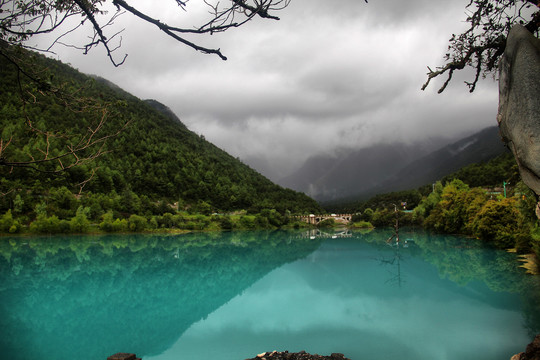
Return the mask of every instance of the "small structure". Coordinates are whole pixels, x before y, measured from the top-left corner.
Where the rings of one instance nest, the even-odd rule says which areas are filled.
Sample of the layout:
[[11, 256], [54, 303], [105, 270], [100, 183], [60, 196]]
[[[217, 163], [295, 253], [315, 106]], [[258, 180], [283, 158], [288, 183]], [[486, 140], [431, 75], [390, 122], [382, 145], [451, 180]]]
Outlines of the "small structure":
[[353, 214], [333, 214], [319, 215], [312, 214], [308, 215], [304, 215], [296, 217], [299, 220], [310, 224], [317, 225], [322, 221], [328, 219], [334, 219], [335, 222], [341, 224], [347, 224], [351, 221]]

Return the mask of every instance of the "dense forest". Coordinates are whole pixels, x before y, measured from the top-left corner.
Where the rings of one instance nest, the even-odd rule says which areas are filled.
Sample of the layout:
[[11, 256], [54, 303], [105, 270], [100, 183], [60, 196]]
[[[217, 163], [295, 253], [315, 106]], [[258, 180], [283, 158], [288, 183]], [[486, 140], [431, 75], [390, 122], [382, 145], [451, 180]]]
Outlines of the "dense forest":
[[[84, 230], [86, 225], [77, 228], [77, 221], [83, 223], [116, 222], [117, 228], [139, 227], [128, 222], [131, 216], [142, 216], [147, 223], [154, 217], [153, 225], [158, 227], [173, 223], [178, 225], [190, 222], [189, 215], [242, 211], [246, 215], [265, 213], [267, 223], [280, 216], [321, 211], [319, 205], [304, 194], [277, 186], [257, 172], [189, 130], [164, 106], [154, 101], [141, 101], [105, 80], [87, 76], [60, 62], [21, 49], [11, 49], [19, 63], [15, 64], [4, 57], [0, 57], [0, 118], [2, 142], [0, 146], [0, 214], [4, 214], [1, 231], [18, 232], [22, 225], [34, 224], [35, 231], [43, 227], [43, 232]], [[165, 214], [181, 218], [162, 220]], [[69, 153], [79, 145], [81, 151]]]

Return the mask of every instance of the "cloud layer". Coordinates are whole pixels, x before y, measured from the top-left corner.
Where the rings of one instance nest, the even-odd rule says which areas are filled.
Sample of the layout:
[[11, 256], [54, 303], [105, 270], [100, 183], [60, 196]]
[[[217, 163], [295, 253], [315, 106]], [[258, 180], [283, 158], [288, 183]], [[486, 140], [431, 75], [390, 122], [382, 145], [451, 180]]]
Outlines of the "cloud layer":
[[[497, 105], [497, 87], [492, 80], [483, 81], [476, 92], [471, 96], [458, 75], [450, 87], [441, 95], [436, 94], [437, 82], [424, 92], [420, 90], [428, 66], [441, 65], [449, 36], [463, 29], [467, 1], [418, 0], [406, 2], [395, 0], [374, 0], [367, 3], [357, 0], [343, 0], [331, 2], [320, 0], [293, 0], [290, 6], [280, 13], [281, 21], [257, 20], [242, 27], [204, 39], [203, 45], [220, 48], [230, 60], [224, 62], [215, 56], [200, 54], [168, 38], [157, 29], [125, 13], [114, 25], [125, 29], [121, 51], [129, 54], [127, 61], [121, 68], [114, 68], [98, 48], [87, 57], [69, 49], [57, 49], [60, 58], [84, 72], [103, 76], [140, 98], [153, 98], [169, 106], [188, 127], [235, 156], [248, 160], [253, 167], [258, 167], [275, 180], [297, 167], [310, 155], [346, 147], [360, 148], [382, 141], [412, 141], [431, 136], [453, 136], [494, 124]], [[172, 22], [197, 19], [203, 14], [198, 2], [189, 2], [187, 12], [181, 12], [172, 2], [138, 0], [133, 2]]]

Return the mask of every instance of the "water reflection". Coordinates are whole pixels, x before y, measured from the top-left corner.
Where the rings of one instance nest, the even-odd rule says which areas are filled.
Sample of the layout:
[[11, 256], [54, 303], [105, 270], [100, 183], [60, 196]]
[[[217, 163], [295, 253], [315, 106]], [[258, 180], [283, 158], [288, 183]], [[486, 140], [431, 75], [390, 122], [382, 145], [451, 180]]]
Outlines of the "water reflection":
[[338, 228], [334, 229], [330, 228], [328, 229], [311, 229], [303, 231], [294, 237], [305, 239], [318, 239], [316, 238], [325, 239], [348, 238], [353, 237], [353, 233], [350, 229], [344, 228]]
[[103, 359], [117, 351], [130, 351], [141, 355], [156, 354], [164, 351], [192, 324], [204, 318], [273, 269], [307, 255], [317, 248], [319, 241], [290, 241], [285, 233], [224, 233], [220, 234], [193, 234], [181, 236], [122, 236], [3, 239], [0, 250], [4, 261], [0, 261], [0, 318], [3, 335], [0, 339], [0, 351], [5, 358], [16, 359]]
[[[426, 259], [438, 263], [445, 251], [462, 251], [464, 245], [477, 258], [490, 257], [503, 261], [509, 254], [481, 255], [483, 251], [491, 252], [466, 239], [435, 238], [419, 233], [404, 234], [403, 238], [412, 238], [406, 248], [403, 239], [398, 249], [386, 245], [387, 232], [375, 232], [368, 236], [356, 234], [351, 238], [325, 240], [317, 250], [303, 259], [274, 270], [224, 306], [195, 324], [166, 352], [147, 360], [200, 359], [243, 359], [264, 351], [279, 350], [299, 351], [306, 350], [315, 353], [343, 352], [353, 359], [373, 358], [377, 359], [398, 358], [402, 360], [437, 359], [509, 359], [511, 355], [523, 349], [530, 339], [523, 325], [521, 300], [529, 295], [518, 292], [494, 292], [489, 286], [501, 288], [510, 285], [516, 278], [522, 288], [533, 283], [517, 266], [510, 265], [505, 268], [516, 276], [496, 278], [500, 271], [494, 263], [466, 283], [458, 284], [448, 279], [447, 274], [466, 268], [469, 257], [465, 257], [463, 263], [448, 272], [449, 268], [432, 266]], [[392, 282], [397, 274], [401, 275], [401, 287]], [[420, 245], [428, 239], [433, 247], [424, 249]], [[491, 272], [491, 279], [484, 281], [485, 274]]]
[[180, 236], [126, 236], [31, 238], [3, 239], [0, 243], [0, 322], [4, 332], [0, 340], [0, 354], [9, 359], [103, 359], [118, 351], [134, 352], [146, 359], [244, 359], [264, 351], [281, 350], [327, 353], [343, 352], [351, 358], [450, 359], [506, 359], [529, 343], [529, 336], [540, 331], [537, 278], [526, 276], [512, 254], [485, 248], [474, 239], [435, 236], [421, 232], [401, 231], [399, 246], [385, 242], [393, 231], [345, 232], [270, 232], [189, 234]]

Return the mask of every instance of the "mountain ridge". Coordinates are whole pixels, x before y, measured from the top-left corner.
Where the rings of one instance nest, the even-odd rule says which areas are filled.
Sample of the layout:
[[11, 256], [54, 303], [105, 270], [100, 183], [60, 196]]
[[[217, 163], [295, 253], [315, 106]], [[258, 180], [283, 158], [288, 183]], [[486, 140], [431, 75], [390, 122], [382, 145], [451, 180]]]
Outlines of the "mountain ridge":
[[473, 163], [481, 163], [492, 159], [508, 150], [502, 141], [499, 134], [499, 130], [497, 126], [492, 126], [481, 130], [478, 132], [442, 148], [426, 156], [412, 162], [374, 189], [376, 191], [385, 191], [390, 188], [394, 191], [405, 190], [431, 183], [444, 177], [458, 170], [463, 167]]
[[343, 199], [365, 199], [378, 193], [405, 190], [421, 186], [441, 178], [462, 167], [472, 163], [486, 161], [504, 152], [505, 148], [498, 134], [498, 127], [492, 126], [481, 130], [471, 135], [458, 139], [434, 138], [411, 144], [400, 143], [378, 144], [367, 148], [334, 154], [323, 154], [310, 157], [296, 172], [280, 181], [281, 185], [289, 187], [297, 191], [302, 191], [323, 203]]

